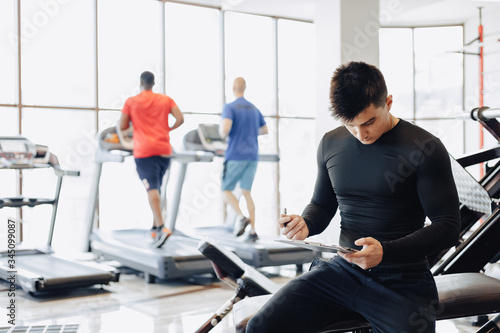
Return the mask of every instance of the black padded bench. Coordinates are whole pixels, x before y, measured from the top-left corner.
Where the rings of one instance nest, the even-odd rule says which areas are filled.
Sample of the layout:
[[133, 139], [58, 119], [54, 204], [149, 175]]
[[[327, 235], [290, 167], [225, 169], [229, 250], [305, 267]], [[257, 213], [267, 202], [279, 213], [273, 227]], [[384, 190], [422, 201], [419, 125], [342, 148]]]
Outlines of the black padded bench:
[[[437, 314], [437, 320], [452, 319], [479, 315], [488, 314], [500, 311], [500, 280], [486, 276], [480, 273], [459, 273], [457, 274], [444, 275], [435, 277], [437, 287], [439, 294], [439, 304]], [[234, 307], [234, 321], [236, 325], [236, 332], [245, 332], [246, 324], [255, 313], [272, 295], [263, 296], [248, 298], [243, 300]], [[350, 318], [345, 318], [342, 322], [338, 322], [327, 326], [320, 332], [352, 332], [370, 328], [370, 325], [362, 316], [358, 315]]]
[[[270, 298], [272, 293], [278, 289], [277, 285], [255, 269], [245, 264], [233, 253], [225, 249], [212, 240], [200, 241], [199, 249], [205, 256], [211, 260], [220, 279], [237, 288], [235, 296], [222, 307], [197, 332], [207, 332], [212, 328], [234, 307], [234, 320], [237, 332], [245, 332], [247, 322], [266, 301]], [[437, 314], [438, 320], [466, 317], [500, 312], [500, 280], [477, 273], [458, 273], [454, 274], [436, 276], [435, 278], [439, 294], [439, 304]], [[369, 323], [359, 314], [350, 318], [346, 318], [341, 322], [333, 323], [325, 328], [320, 332], [359, 332], [370, 327]], [[250, 298], [242, 299], [248, 295]]]

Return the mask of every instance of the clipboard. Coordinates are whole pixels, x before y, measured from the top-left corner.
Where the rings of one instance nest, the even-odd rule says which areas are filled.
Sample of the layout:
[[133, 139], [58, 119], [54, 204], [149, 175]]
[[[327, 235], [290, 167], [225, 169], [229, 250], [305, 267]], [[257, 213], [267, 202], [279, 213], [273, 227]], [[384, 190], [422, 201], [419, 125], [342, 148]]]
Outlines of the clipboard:
[[336, 252], [349, 253], [353, 253], [358, 251], [358, 250], [338, 245], [330, 245], [316, 242], [299, 240], [274, 240], [277, 242], [303, 247], [312, 250], [323, 252], [338, 253]]

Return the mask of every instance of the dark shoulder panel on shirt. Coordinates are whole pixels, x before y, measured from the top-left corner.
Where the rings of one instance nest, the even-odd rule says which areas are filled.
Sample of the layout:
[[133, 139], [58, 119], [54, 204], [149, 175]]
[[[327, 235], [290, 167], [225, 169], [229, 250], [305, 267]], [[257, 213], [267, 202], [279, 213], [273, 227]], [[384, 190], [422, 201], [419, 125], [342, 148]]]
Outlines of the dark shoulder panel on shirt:
[[353, 139], [354, 140], [358, 140], [344, 127], [346, 126], [341, 125], [335, 129], [328, 132], [324, 134], [322, 141], [322, 145], [323, 153], [328, 152], [327, 156], [322, 156], [326, 160], [330, 157], [340, 152], [345, 149], [349, 149], [349, 145], [354, 143]]
[[345, 141], [346, 138], [354, 138], [350, 132], [342, 125], [333, 130], [330, 131], [324, 134], [323, 139], [323, 144], [326, 146], [330, 146], [330, 145], [334, 146], [339, 144], [344, 141]]
[[437, 139], [437, 137], [421, 127], [415, 124], [409, 122], [403, 119], [400, 119], [398, 123], [393, 130], [397, 130], [406, 134], [408, 134], [412, 137], [417, 137], [433, 139]]
[[448, 153], [445, 147], [439, 138], [420, 127], [404, 120], [400, 120], [396, 127], [387, 133], [388, 135], [379, 139], [381, 145], [386, 145], [385, 151], [389, 151], [392, 155], [397, 157], [401, 164], [399, 171], [404, 170], [411, 171], [409, 175], [413, 174], [416, 170], [432, 170], [433, 166], [439, 165], [442, 163], [449, 163]]
[[394, 129], [387, 133], [387, 139], [393, 141], [402, 148], [413, 149], [424, 151], [430, 146], [438, 145], [442, 146], [440, 139], [426, 130], [416, 125], [405, 120], [401, 119]]

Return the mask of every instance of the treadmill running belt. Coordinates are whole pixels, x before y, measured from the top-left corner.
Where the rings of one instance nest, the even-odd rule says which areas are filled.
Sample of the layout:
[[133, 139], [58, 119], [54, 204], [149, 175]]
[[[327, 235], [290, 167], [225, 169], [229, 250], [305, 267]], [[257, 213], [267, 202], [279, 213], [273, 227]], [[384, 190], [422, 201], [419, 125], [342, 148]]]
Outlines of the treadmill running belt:
[[42, 276], [46, 279], [65, 278], [72, 278], [80, 276], [91, 276], [108, 275], [103, 273], [103, 271], [90, 267], [58, 258], [48, 254], [43, 255], [37, 254], [39, 255], [26, 255], [17, 257], [17, 265], [18, 269], [23, 269]]
[[0, 333], [77, 333], [79, 325], [77, 324], [72, 324], [68, 325], [54, 325], [32, 326], [18, 326], [4, 327], [0, 327]]
[[100, 232], [101, 236], [110, 238], [117, 242], [124, 244], [128, 247], [132, 247], [150, 252], [158, 252], [160, 251], [168, 253], [175, 253], [175, 257], [190, 256], [194, 255], [197, 257], [204, 257], [195, 249], [197, 248], [192, 246], [197, 244], [199, 240], [192, 238], [183, 236], [174, 231], [173, 235], [169, 237], [164, 245], [160, 249], [152, 247], [152, 239], [150, 235], [150, 232], [142, 230], [119, 230], [112, 232]]

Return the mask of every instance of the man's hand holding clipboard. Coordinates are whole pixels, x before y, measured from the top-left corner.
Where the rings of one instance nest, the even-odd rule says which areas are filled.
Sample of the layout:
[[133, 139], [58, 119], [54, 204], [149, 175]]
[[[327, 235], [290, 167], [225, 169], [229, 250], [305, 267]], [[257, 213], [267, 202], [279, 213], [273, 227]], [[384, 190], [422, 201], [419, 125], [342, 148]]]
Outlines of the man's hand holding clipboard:
[[328, 245], [319, 243], [319, 250], [317, 243], [304, 241], [309, 235], [309, 230], [305, 221], [300, 215], [287, 215], [286, 207], [283, 213], [278, 221], [281, 233], [289, 240], [276, 240], [293, 245], [314, 249], [318, 251], [329, 252], [336, 252], [347, 261], [355, 264], [364, 269], [368, 269], [376, 266], [382, 261], [383, 255], [383, 248], [380, 242], [372, 237], [368, 237], [360, 238], [355, 241], [355, 245], [364, 247], [360, 250], [348, 249], [337, 245]]

